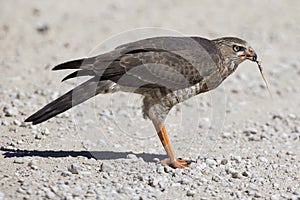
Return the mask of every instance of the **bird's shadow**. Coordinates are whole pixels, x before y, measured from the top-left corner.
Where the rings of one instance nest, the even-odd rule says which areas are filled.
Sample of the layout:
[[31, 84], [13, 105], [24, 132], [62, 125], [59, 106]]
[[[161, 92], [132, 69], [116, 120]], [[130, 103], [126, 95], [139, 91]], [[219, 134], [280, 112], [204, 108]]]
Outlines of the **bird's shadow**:
[[153, 158], [157, 158], [161, 160], [167, 157], [165, 156], [167, 155], [157, 154], [142, 153], [124, 152], [102, 151], [57, 151], [49, 150], [51, 151], [29, 150], [19, 150], [21, 149], [14, 150], [2, 147], [1, 146], [0, 150], [3, 151], [4, 158], [17, 157], [23, 157], [27, 156], [36, 157], [48, 157], [57, 158], [66, 157], [70, 156], [75, 157], [81, 156], [89, 158], [93, 158], [97, 160], [111, 160], [118, 159], [127, 158], [128, 154], [133, 154], [137, 156], [138, 158], [140, 157], [146, 162], [154, 162]]

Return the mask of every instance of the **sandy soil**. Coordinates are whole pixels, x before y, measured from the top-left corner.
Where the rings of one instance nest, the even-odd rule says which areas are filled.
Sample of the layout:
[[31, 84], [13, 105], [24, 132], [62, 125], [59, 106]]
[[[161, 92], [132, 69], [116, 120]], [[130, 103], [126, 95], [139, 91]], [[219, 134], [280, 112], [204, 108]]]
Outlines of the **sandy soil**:
[[[188, 199], [300, 199], [299, 155], [300, 149], [300, 58], [299, 53], [300, 33], [300, 1], [269, 1], [263, 0], [235, 1], [170, 1], [41, 1], [36, 0], [24, 1], [0, 1], [0, 82], [0, 199]], [[161, 166], [158, 161], [166, 156], [150, 121], [144, 120], [140, 111], [141, 98], [137, 95], [123, 93], [96, 97], [86, 103], [40, 125], [34, 126], [22, 123], [25, 118], [41, 107], [77, 84], [79, 80], [63, 83], [59, 83], [67, 72], [51, 72], [51, 67], [63, 61], [96, 54], [111, 49], [123, 42], [156, 35], [196, 35], [209, 38], [224, 36], [238, 36], [248, 41], [258, 53], [270, 85], [273, 98], [268, 95], [255, 64], [247, 61], [215, 91], [198, 96], [174, 108], [167, 119], [167, 127], [176, 153], [179, 157], [194, 159], [189, 169], [175, 169]]]

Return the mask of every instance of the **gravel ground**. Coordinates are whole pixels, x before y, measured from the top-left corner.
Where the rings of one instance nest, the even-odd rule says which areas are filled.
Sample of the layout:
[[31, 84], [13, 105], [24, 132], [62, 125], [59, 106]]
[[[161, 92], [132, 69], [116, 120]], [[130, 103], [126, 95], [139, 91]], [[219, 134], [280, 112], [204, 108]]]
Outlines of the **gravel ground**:
[[[300, 1], [270, 1], [265, 0], [213, 2], [213, 1], [126, 1], [19, 1], [0, 1], [0, 66], [1, 70], [0, 101], [0, 199], [185, 199], [300, 199], [300, 114], [300, 88], [299, 24], [300, 18]], [[97, 97], [45, 123], [35, 126], [23, 123], [24, 118], [77, 84], [78, 80], [61, 84], [60, 81], [67, 72], [51, 72], [51, 67], [60, 62], [101, 52], [112, 48], [120, 43], [146, 36], [163, 35], [197, 35], [210, 38], [233, 35], [246, 39], [258, 53], [271, 89], [272, 99], [268, 94], [257, 69], [254, 63], [246, 62], [216, 90], [196, 97], [173, 108], [167, 120], [167, 126], [176, 155], [193, 160], [189, 169], [174, 169], [160, 164], [159, 160], [166, 156], [150, 121], [142, 119], [141, 108], [141, 96], [123, 93]]]

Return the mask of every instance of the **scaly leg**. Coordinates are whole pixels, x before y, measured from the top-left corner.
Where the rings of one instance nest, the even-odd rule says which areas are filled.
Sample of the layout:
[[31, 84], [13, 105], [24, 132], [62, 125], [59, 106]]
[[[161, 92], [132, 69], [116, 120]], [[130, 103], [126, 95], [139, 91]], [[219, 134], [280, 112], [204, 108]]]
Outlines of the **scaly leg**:
[[164, 165], [168, 165], [174, 168], [181, 168], [188, 167], [189, 163], [189, 161], [181, 159], [176, 158], [171, 147], [171, 143], [170, 142], [167, 134], [166, 129], [163, 123], [162, 124], [158, 124], [153, 121], [153, 123], [157, 131], [157, 133], [164, 148], [168, 156], [168, 158], [162, 161], [163, 166]]

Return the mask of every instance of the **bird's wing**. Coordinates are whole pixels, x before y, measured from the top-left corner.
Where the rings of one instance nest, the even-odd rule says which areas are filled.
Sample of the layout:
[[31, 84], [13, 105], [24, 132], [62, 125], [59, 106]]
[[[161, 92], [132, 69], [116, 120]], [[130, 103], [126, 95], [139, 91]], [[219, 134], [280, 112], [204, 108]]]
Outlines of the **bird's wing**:
[[73, 70], [75, 65], [81, 64], [80, 70], [66, 77], [66, 79], [82, 75], [89, 75], [101, 77], [100, 80], [111, 80], [121, 85], [131, 87], [142, 87], [146, 88], [161, 87], [165, 87], [169, 89], [178, 89], [185, 88], [198, 82], [212, 73], [217, 70], [220, 60], [220, 54], [214, 44], [209, 40], [201, 38], [179, 37], [159, 37], [155, 38], [151, 38], [138, 41], [119, 46], [114, 50], [105, 54], [79, 61], [70, 61], [74, 64], [68, 62], [55, 67], [53, 70], [71, 68]]

